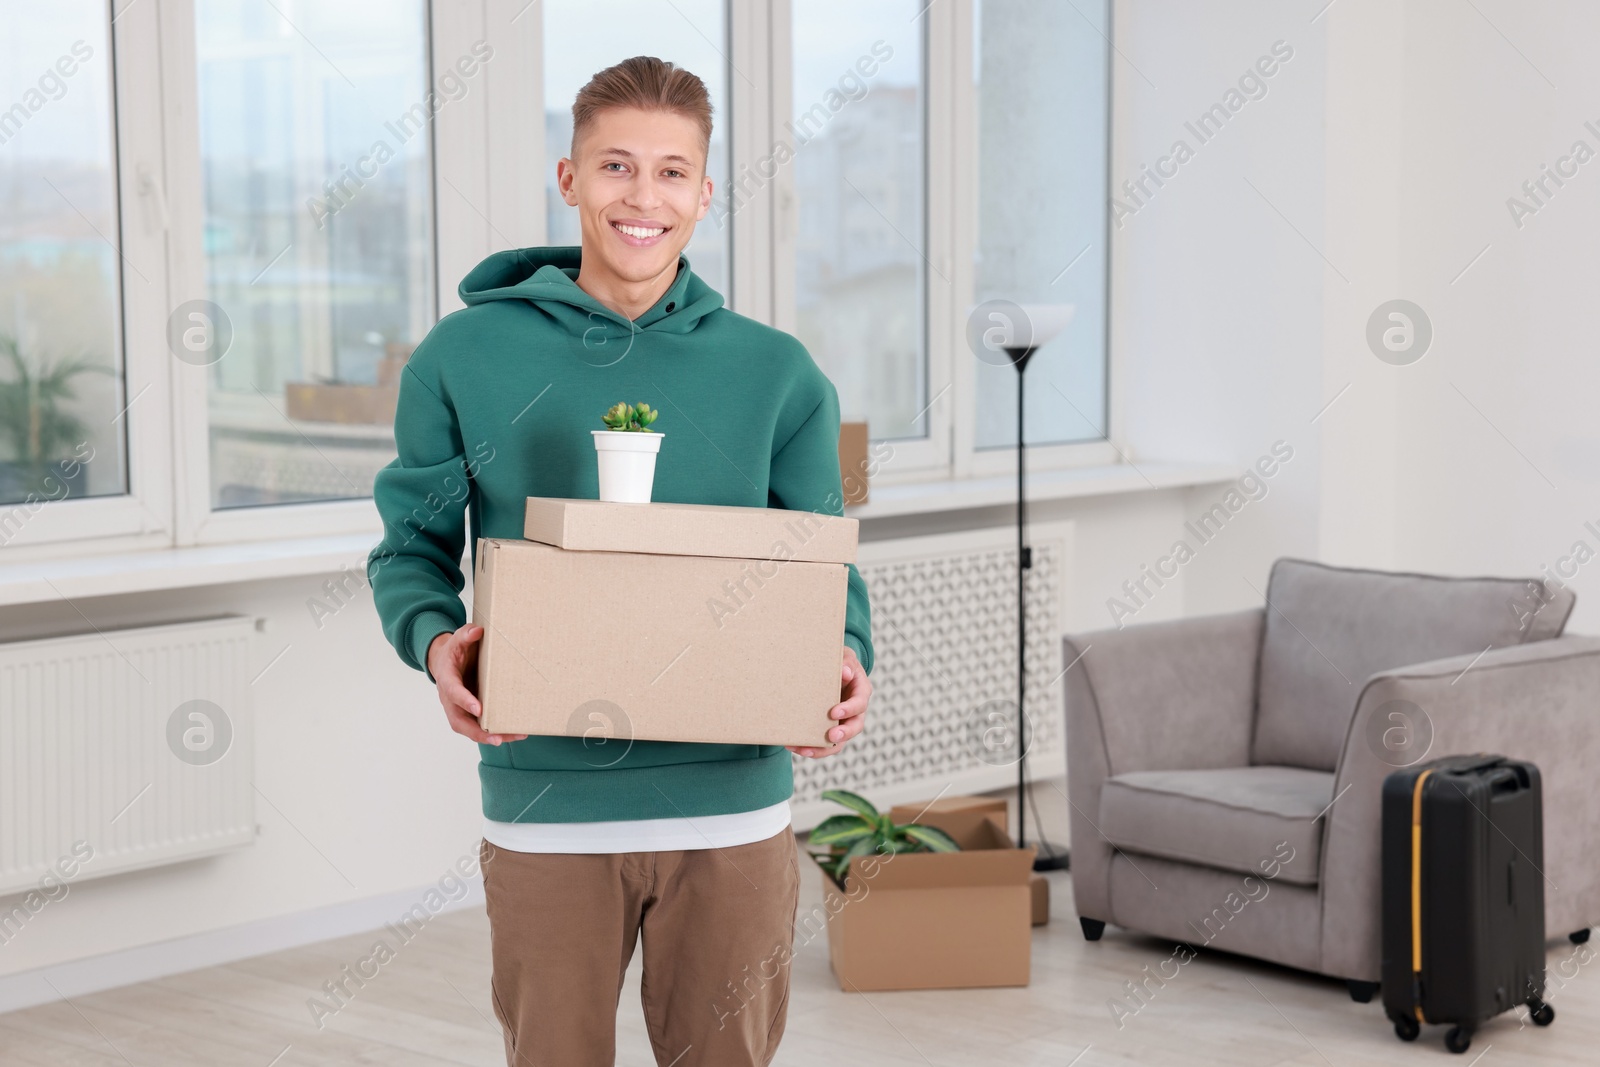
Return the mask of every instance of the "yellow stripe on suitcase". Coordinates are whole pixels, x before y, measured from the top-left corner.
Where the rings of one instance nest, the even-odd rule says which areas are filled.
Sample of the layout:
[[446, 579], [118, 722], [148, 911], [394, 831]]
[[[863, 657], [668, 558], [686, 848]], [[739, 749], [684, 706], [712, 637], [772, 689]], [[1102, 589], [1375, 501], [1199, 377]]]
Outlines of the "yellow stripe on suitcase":
[[[1412, 969], [1415, 979], [1415, 987], [1420, 991], [1420, 973], [1422, 969], [1421, 896], [1421, 875], [1422, 793], [1423, 783], [1433, 771], [1428, 769], [1419, 775], [1414, 786], [1412, 813], [1411, 913], [1412, 951]], [[1419, 1022], [1426, 1022], [1419, 996], [1415, 1005], [1415, 1013]]]

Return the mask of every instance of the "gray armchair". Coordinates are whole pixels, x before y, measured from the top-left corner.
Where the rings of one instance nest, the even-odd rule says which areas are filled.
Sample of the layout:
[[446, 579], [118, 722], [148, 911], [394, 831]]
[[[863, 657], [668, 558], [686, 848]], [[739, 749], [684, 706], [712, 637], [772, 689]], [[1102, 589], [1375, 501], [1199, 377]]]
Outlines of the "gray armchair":
[[1083, 657], [1065, 677], [1074, 895], [1084, 934], [1097, 941], [1106, 923], [1346, 979], [1356, 999], [1370, 998], [1380, 974], [1380, 790], [1386, 773], [1427, 756], [1488, 751], [1531, 760], [1541, 768], [1544, 789], [1546, 918], [1550, 934], [1582, 937], [1600, 913], [1600, 639], [1561, 636], [1575, 597], [1540, 581], [1445, 578], [1344, 569], [1285, 559], [1273, 566], [1264, 609], [1066, 637], [1064, 663]]

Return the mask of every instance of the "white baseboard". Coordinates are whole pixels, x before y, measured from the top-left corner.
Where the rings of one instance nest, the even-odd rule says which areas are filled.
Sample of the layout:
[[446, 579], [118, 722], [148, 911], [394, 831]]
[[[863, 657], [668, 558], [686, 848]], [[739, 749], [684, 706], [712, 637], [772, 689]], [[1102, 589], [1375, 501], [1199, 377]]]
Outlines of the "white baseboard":
[[[396, 921], [438, 884], [429, 885], [262, 920], [22, 972], [0, 977], [0, 1015], [40, 1004], [146, 981], [381, 928]], [[484, 904], [481, 874], [466, 880], [468, 891], [460, 900], [445, 903], [435, 915]]]

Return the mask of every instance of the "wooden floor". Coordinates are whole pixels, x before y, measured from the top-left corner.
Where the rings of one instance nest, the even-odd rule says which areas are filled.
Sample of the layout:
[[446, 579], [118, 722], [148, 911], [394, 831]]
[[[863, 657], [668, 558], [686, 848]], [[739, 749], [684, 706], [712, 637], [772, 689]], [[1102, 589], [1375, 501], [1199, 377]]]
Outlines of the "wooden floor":
[[[1111, 928], [1098, 944], [1083, 941], [1072, 909], [1068, 874], [1052, 874], [1054, 922], [1034, 930], [1032, 985], [1022, 989], [844, 994], [831, 979], [824, 936], [796, 955], [787, 1031], [775, 1063], [795, 1067], [857, 1065], [1001, 1065], [1005, 1067], [1197, 1064], [1255, 1067], [1282, 1064], [1348, 1067], [1413, 1063], [1572, 1064], [1600, 1063], [1600, 964], [1563, 941], [1550, 947], [1551, 996], [1559, 1018], [1547, 1030], [1506, 1015], [1480, 1030], [1467, 1056], [1451, 1057], [1443, 1050], [1441, 1028], [1428, 1028], [1414, 1047], [1396, 1041], [1378, 1006], [1350, 1002], [1342, 984], [1241, 959], [1207, 954], [1187, 964], [1136, 1014], [1115, 1022], [1107, 1002], [1123, 997], [1123, 983], [1170, 956], [1172, 946]], [[0, 1016], [0, 1065], [37, 1067], [278, 1067], [502, 1065], [502, 1041], [490, 1007], [487, 922], [480, 908], [437, 917], [319, 1030], [306, 1002], [333, 974], [367, 954], [373, 937], [361, 935]], [[637, 953], [618, 1017], [618, 1065], [653, 1067], [638, 1001], [639, 957]], [[821, 902], [820, 874], [805, 856], [802, 911]]]

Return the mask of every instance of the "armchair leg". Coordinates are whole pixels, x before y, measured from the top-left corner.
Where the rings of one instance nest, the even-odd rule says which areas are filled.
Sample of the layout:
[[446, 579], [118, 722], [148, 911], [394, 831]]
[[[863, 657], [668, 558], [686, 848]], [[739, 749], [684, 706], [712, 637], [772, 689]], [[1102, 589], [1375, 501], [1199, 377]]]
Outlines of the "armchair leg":
[[1581, 945], [1589, 942], [1591, 930], [1588, 927], [1569, 934], [1569, 940], [1576, 945]]
[[1091, 942], [1100, 940], [1106, 925], [1104, 921], [1080, 916], [1080, 923], [1084, 937]]
[[1379, 987], [1377, 982], [1354, 980], [1347, 980], [1347, 988], [1353, 1001], [1364, 1004], [1371, 1002]]

